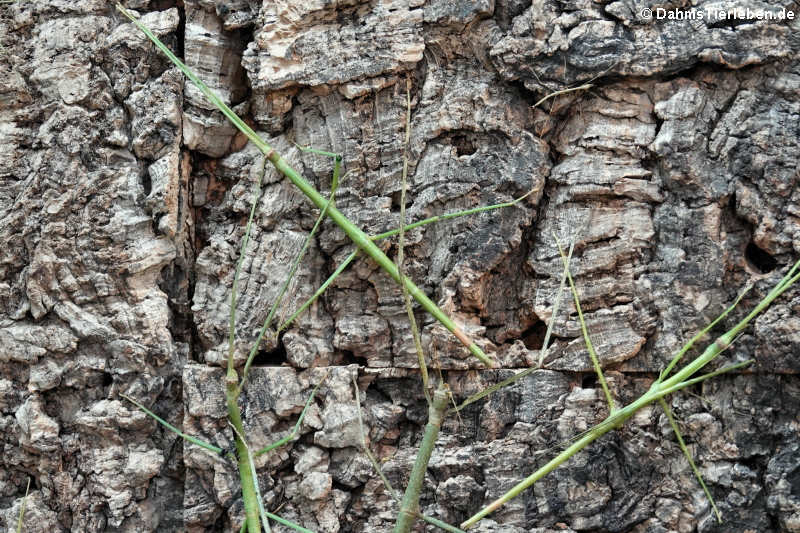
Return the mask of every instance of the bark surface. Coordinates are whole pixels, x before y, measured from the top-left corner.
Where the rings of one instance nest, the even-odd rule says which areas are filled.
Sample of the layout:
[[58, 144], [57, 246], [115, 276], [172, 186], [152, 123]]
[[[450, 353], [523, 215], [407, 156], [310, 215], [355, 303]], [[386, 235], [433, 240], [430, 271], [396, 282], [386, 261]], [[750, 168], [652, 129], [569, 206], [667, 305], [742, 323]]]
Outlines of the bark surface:
[[[337, 206], [370, 235], [399, 225], [407, 76], [412, 80], [407, 215], [410, 221], [532, 194], [514, 207], [427, 226], [406, 233], [405, 272], [497, 360], [501, 368], [488, 370], [421, 310], [417, 315], [432, 368], [439, 368], [456, 401], [537, 363], [547, 322], [555, 319], [554, 342], [542, 370], [445, 420], [424, 484], [421, 511], [457, 525], [552, 457], [562, 443], [607, 415], [572, 304], [551, 316], [562, 267], [552, 235], [576, 240], [573, 268], [588, 326], [618, 404], [643, 394], [676, 350], [731, 303], [746, 284], [755, 284], [741, 306], [752, 308], [800, 253], [800, 5], [796, 2], [696, 1], [705, 18], [657, 19], [659, 11], [689, 13], [688, 2], [515, 0], [127, 1], [128, 7], [323, 193], [329, 192], [333, 160], [298, 150], [296, 144], [342, 153], [346, 172], [336, 197]], [[32, 479], [24, 532], [215, 532], [237, 530], [244, 513], [234, 462], [183, 442], [119, 396], [132, 395], [175, 426], [225, 449], [233, 444], [222, 391], [230, 290], [262, 157], [106, 0], [16, 0], [0, 8], [0, 528], [14, 528], [28, 477]], [[644, 409], [621, 429], [599, 440], [475, 529], [484, 532], [800, 532], [800, 290], [781, 297], [725, 354], [724, 361], [757, 360], [746, 373], [713, 379], [669, 401], [726, 522], [718, 524], [660, 409]], [[288, 433], [313, 387], [329, 372], [294, 442], [256, 460], [265, 507], [316, 532], [388, 532], [398, 510], [361, 451], [352, 378], [358, 378], [370, 446], [396, 489], [405, 487], [427, 417], [416, 357], [400, 288], [371, 261], [359, 258], [289, 330], [263, 344], [242, 402], [250, 446], [263, 447]], [[318, 211], [268, 165], [242, 272], [235, 338], [237, 360], [242, 363]], [[286, 301], [287, 314], [307, 299], [353, 248], [343, 232], [328, 221], [315, 239]], [[736, 8], [793, 14], [792, 20], [721, 20], [712, 13]], [[543, 96], [588, 82], [592, 88], [560, 94], [535, 107]], [[383, 242], [391, 258], [397, 243]]]

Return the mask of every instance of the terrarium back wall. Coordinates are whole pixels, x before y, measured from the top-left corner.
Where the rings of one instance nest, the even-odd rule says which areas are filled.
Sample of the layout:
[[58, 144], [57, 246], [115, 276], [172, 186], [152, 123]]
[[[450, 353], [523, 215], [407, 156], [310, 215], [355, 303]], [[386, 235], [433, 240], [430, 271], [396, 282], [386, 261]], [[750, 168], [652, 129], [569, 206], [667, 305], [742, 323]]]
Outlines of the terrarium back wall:
[[[547, 461], [571, 438], [608, 415], [568, 292], [552, 316], [563, 268], [554, 237], [574, 245], [572, 268], [589, 330], [618, 404], [628, 403], [646, 391], [676, 350], [731, 303], [747, 284], [755, 285], [719, 333], [762, 298], [800, 251], [800, 5], [796, 2], [564, 1], [199, 1], [129, 1], [125, 4], [324, 195], [330, 194], [333, 159], [298, 149], [300, 145], [343, 154], [343, 169], [335, 206], [370, 235], [399, 226], [404, 152], [408, 159], [405, 217], [410, 221], [528, 196], [515, 206], [428, 225], [405, 234], [405, 272], [499, 363], [487, 371], [455, 338], [415, 305], [432, 378], [448, 383], [455, 402], [538, 363], [547, 324], [555, 322], [543, 369], [446, 419], [426, 475], [420, 510], [457, 525]], [[186, 443], [119, 396], [127, 393], [188, 433], [227, 449], [233, 442], [222, 393], [230, 292], [251, 202], [265, 164], [263, 158], [112, 5], [103, 0], [19, 0], [0, 4], [0, 524], [15, 528], [27, 481], [32, 480], [24, 519], [26, 532], [216, 532], [238, 530], [243, 512], [236, 464]], [[800, 323], [796, 290], [783, 297], [729, 348], [719, 364], [755, 358], [748, 370], [716, 378], [668, 399], [724, 519], [719, 525], [660, 408], [645, 409], [483, 522], [479, 532], [800, 532]], [[266, 507], [318, 533], [390, 531], [397, 508], [362, 451], [352, 380], [358, 383], [367, 440], [393, 486], [404, 489], [428, 414], [402, 291], [374, 262], [359, 257], [287, 331], [262, 343], [242, 404], [249, 443], [258, 448], [287, 435], [313, 387], [327, 374], [295, 441], [256, 462]], [[319, 211], [290, 182], [266, 165], [239, 283], [235, 342], [237, 362], [243, 361]], [[278, 317], [284, 318], [313, 294], [354, 248], [344, 233], [328, 220], [314, 238]], [[776, 15], [776, 21], [717, 16], [738, 7]], [[410, 88], [410, 142], [405, 150], [407, 83]], [[395, 258], [398, 241], [385, 240], [380, 247]]]

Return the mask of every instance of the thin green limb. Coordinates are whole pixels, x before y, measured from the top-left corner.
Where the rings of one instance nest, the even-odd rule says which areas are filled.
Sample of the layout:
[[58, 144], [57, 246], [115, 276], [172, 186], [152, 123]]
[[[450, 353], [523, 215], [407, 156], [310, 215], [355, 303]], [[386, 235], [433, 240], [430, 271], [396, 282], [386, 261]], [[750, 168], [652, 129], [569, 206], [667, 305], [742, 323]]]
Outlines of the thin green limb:
[[[401, 179], [400, 218], [400, 227], [396, 260], [396, 264], [399, 274], [403, 277], [404, 248], [406, 213], [406, 199], [408, 164], [408, 148], [411, 130], [410, 121], [411, 115], [410, 78], [406, 77], [406, 104], [405, 133], [403, 157], [403, 165]], [[430, 406], [431, 401], [428, 371], [419, 331], [414, 314], [409, 291], [405, 285], [401, 284], [403, 299], [409, 321], [423, 383], [423, 391], [427, 402]]]
[[[726, 366], [698, 377], [686, 380], [666, 389], [658, 389], [658, 397], [662, 398], [696, 384], [701, 383], [706, 380], [732, 371], [741, 369], [754, 363], [756, 359], [749, 359], [735, 364]], [[599, 424], [588, 429], [557, 445], [542, 451], [546, 452], [571, 443], [594, 431], [601, 425], [619, 425], [619, 418], [610, 416]]]
[[646, 394], [624, 408], [616, 410], [603, 421], [592, 428], [555, 457], [504, 494], [460, 525], [461, 529], [467, 529], [489, 514], [495, 511], [520, 494], [590, 444], [610, 431], [618, 427], [633, 415], [639, 409], [656, 400], [655, 396], [649, 398]]
[[331, 191], [335, 191], [337, 189], [341, 166], [343, 158], [341, 154], [312, 148], [311, 146], [305, 147], [296, 143], [292, 143], [301, 151], [334, 158], [334, 169], [331, 184]]
[[741, 300], [749, 291], [753, 287], [750, 285], [745, 288], [738, 296], [732, 305], [730, 306], [714, 320], [710, 323], [697, 334], [678, 351], [669, 364], [661, 373], [659, 377], [659, 381], [663, 381], [669, 374], [672, 370], [679, 362], [685, 354], [696, 342], [706, 334], [718, 323], [723, 319], [738, 305]]
[[570, 246], [565, 266], [562, 275], [559, 290], [553, 305], [551, 316], [540, 352], [538, 366], [530, 368], [516, 374], [469, 397], [457, 407], [449, 410], [448, 414], [453, 411], [458, 412], [467, 406], [495, 392], [500, 389], [520, 380], [533, 373], [541, 369], [543, 361], [548, 349], [552, 330], [559, 311], [562, 298], [561, 298], [566, 280], [569, 271], [569, 267], [576, 239], [574, 238], [570, 241]]
[[419, 515], [419, 518], [428, 523], [451, 533], [465, 533], [463, 530], [432, 517], [424, 515]]
[[614, 428], [610, 427], [604, 431], [593, 431], [578, 440], [552, 460], [512, 488], [506, 493], [460, 525], [461, 529], [467, 529], [489, 514], [498, 509], [517, 496], [522, 492], [566, 461], [573, 455], [584, 448], [607, 432]]
[[27, 499], [29, 493], [30, 481], [30, 476], [27, 481], [26, 490], [25, 494], [22, 500], [21, 506], [20, 507], [20, 511], [17, 523], [16, 533], [22, 533], [22, 527]]
[[715, 513], [718, 523], [722, 523], [722, 517], [709, 490], [706, 485], [699, 470], [696, 466], [690, 453], [685, 443], [676, 421], [673, 416], [671, 410], [666, 402], [663, 398], [659, 398], [659, 403], [664, 411], [673, 430], [676, 436], [679, 446], [686, 457], [696, 477], [712, 507]]
[[[520, 202], [534, 192], [533, 190], [511, 201], [447, 214], [434, 216], [414, 223], [408, 224], [404, 226], [405, 231], [409, 231], [415, 228], [429, 224], [496, 209], [510, 207]], [[290, 326], [292, 322], [320, 296], [321, 296], [338, 275], [357, 257], [358, 249], [350, 254], [345, 260], [315, 293], [312, 297], [308, 300], [281, 325], [276, 332], [276, 335]], [[399, 228], [370, 237], [374, 241], [381, 240], [399, 234], [401, 228]]]
[[496, 209], [511, 207], [525, 199], [535, 191], [534, 189], [515, 199], [510, 201], [491, 205], [478, 207], [456, 212], [433, 216], [404, 226], [402, 228], [398, 228], [370, 237], [374, 241], [384, 239], [399, 234], [401, 230], [405, 231], [409, 231], [418, 227], [433, 223], [484, 212]]
[[771, 303], [791, 286], [800, 278], [800, 274], [795, 274], [800, 264], [800, 259], [781, 280], [759, 303], [749, 314], [730, 330], [722, 335], [699, 356], [670, 378], [662, 382], [662, 388], [666, 389], [686, 380], [692, 376], [731, 344], [739, 334], [753, 319], [767, 308]]
[[360, 394], [356, 378], [354, 376], [352, 382], [353, 382], [357, 411], [357, 416], [362, 447], [363, 451], [368, 458], [377, 474], [380, 478], [391, 497], [399, 504], [400, 498], [388, 479], [382, 471], [377, 460], [372, 453], [369, 448], [366, 437], [366, 433], [364, 429], [361, 411]]
[[[489, 367], [494, 366], [494, 361], [486, 355], [480, 347], [422, 291], [408, 278], [401, 276], [393, 262], [373, 242], [367, 235], [334, 206], [330, 206], [328, 215], [348, 236], [354, 244], [368, 255], [397, 282], [405, 285], [414, 299], [467, 347], [471, 354]], [[269, 144], [264, 141], [223, 102], [150, 31], [118, 3], [116, 8], [127, 16], [199, 89], [235, 126], [247, 136], [254, 145], [266, 155], [277, 171], [284, 175], [320, 209], [325, 207], [327, 200], [276, 152]]]
[[[491, 210], [513, 206], [526, 198], [535, 191], [532, 190], [517, 198], [511, 201], [447, 214], [434, 216], [414, 223], [403, 226], [406, 232], [418, 227], [437, 222], [447, 220]], [[312, 304], [329, 286], [342, 271], [357, 257], [358, 249], [352, 253], [345, 260], [317, 291], [277, 329], [276, 334], [288, 328], [294, 320]], [[396, 235], [400, 233], [401, 227], [396, 229], [370, 237], [371, 240], [375, 241], [387, 238]], [[327, 151], [322, 155], [328, 155]]]
[[316, 533], [311, 530], [298, 525], [279, 516], [273, 514], [269, 512], [266, 512], [266, 516], [270, 519], [289, 528], [302, 533]]
[[721, 353], [737, 338], [739, 334], [757, 315], [763, 311], [779, 296], [800, 279], [800, 274], [796, 273], [800, 265], [800, 259], [772, 290], [744, 319], [706, 348], [704, 352], [672, 377], [664, 381], [656, 380], [647, 392], [630, 404], [613, 412], [603, 421], [593, 427], [571, 445], [546, 464], [489, 505], [461, 524], [461, 529], [467, 529], [489, 514], [496, 510], [528, 488], [579, 451], [610, 431], [620, 426], [640, 409], [668, 395], [700, 381], [747, 365], [752, 361], [741, 362], [693, 379], [692, 376]]
[[[523, 200], [534, 191], [530, 191], [510, 202], [501, 203], [432, 217], [410, 224], [403, 226], [406, 232], [418, 227], [437, 222], [487, 211], [502, 208], [513, 206]], [[278, 328], [276, 334], [288, 328], [296, 318], [318, 299], [331, 284], [357, 256], [359, 250], [357, 249], [348, 256], [344, 261], [313, 295]], [[375, 241], [387, 238], [396, 235], [400, 233], [401, 227], [396, 229], [370, 237], [371, 240]]]
[[602, 436], [620, 426], [641, 408], [657, 400], [661, 391], [655, 386], [634, 402], [613, 412], [603, 421], [591, 428], [564, 450], [544, 465], [480, 511], [461, 524], [461, 529], [467, 529], [474, 525], [483, 518], [500, 508], [568, 460], [575, 454]]
[[440, 384], [434, 394], [433, 402], [429, 405], [428, 422], [425, 428], [424, 434], [409, 480], [400, 508], [393, 533], [409, 533], [419, 514], [419, 499], [424, 478], [447, 407], [449, 391], [444, 384]]
[[234, 427], [234, 442], [236, 450], [236, 455], [246, 519], [248, 533], [261, 533], [260, 520], [260, 502], [256, 490], [257, 478], [253, 475], [248, 458], [250, 454], [244, 439], [239, 436], [245, 433], [238, 402], [237, 386], [238, 378], [235, 370], [230, 370], [227, 374], [225, 379], [226, 393], [226, 405], [229, 423]]
[[729, 365], [714, 371], [679, 383], [662, 391], [663, 395], [671, 394], [716, 376], [743, 368], [755, 362], [756, 361], [751, 359], [731, 365]]
[[261, 194], [261, 186], [266, 168], [266, 158], [264, 158], [258, 180], [252, 203], [240, 252], [240, 256], [236, 267], [232, 286], [230, 303], [229, 324], [229, 336], [228, 371], [234, 368], [234, 347], [235, 325], [235, 319], [237, 303], [238, 283], [243, 262], [246, 255], [246, 250], [248, 243], [258, 199]]
[[516, 374], [500, 382], [488, 387], [469, 397], [456, 407], [449, 409], [448, 414], [452, 412], [459, 412], [469, 405], [495, 392], [500, 389], [505, 387], [533, 373], [542, 370], [537, 367], [531, 367]]
[[177, 435], [190, 442], [217, 454], [221, 454], [225, 453], [223, 449], [210, 444], [184, 433], [179, 429], [164, 420], [133, 398], [121, 392], [120, 396], [129, 401], [135, 405], [146, 414]]
[[[396, 503], [400, 504], [400, 498], [389, 480], [383, 472], [377, 460], [367, 445], [367, 435], [364, 429], [364, 423], [361, 417], [361, 396], [358, 390], [358, 383], [353, 376], [353, 391], [355, 392], [356, 404], [356, 412], [358, 416], [358, 430], [361, 437], [361, 447], [372, 465], [372, 467], [381, 479], [386, 490]], [[426, 522], [437, 527], [453, 533], [465, 533], [463, 530], [435, 518], [421, 514], [416, 515]]]
[[776, 289], [781, 291], [787, 288], [792, 284], [793, 284], [797, 277], [793, 277], [795, 272], [800, 268], [800, 261], [797, 261], [790, 270], [778, 284]]
[[[300, 150], [305, 152], [312, 153], [329, 157], [333, 158], [337, 162], [341, 163], [342, 159], [341, 154], [333, 152], [326, 151], [313, 148], [310, 146], [303, 146], [297, 143], [292, 143]], [[338, 176], [338, 171], [334, 168], [334, 176]]]
[[117, 2], [116, 7], [122, 13], [141, 31], [148, 37], [163, 54], [187, 76], [210, 102], [218, 109], [263, 152], [267, 154], [273, 151], [269, 145], [259, 138], [255, 131], [243, 121], [178, 58], [145, 26], [120, 4]]
[[360, 250], [356, 249], [350, 254], [308, 300], [280, 325], [275, 334], [277, 334], [289, 327], [295, 319], [319, 298], [330, 285], [346, 268], [357, 256]]
[[[331, 206], [335, 196], [336, 188], [332, 185], [329, 199], [321, 211], [310, 233], [308, 234], [300, 251], [295, 258], [286, 279], [285, 279], [273, 304], [263, 324], [256, 341], [251, 349], [242, 372], [242, 377], [239, 386], [239, 393], [246, 382], [250, 367], [257, 354], [260, 344], [282, 300], [288, 289], [290, 284], [296, 273], [300, 263], [304, 257], [313, 238], [324, 219], [330, 206]], [[334, 168], [334, 174], [332, 180], [332, 184], [338, 185], [341, 156], [334, 154], [337, 161]]]
[[[397, 504], [401, 503], [400, 498], [388, 479], [383, 473], [379, 465], [377, 460], [371, 452], [368, 446], [361, 413], [360, 394], [357, 382], [354, 376], [353, 383], [357, 409], [357, 415], [362, 446], [363, 450], [367, 456], [377, 474], [382, 481], [387, 491]], [[435, 518], [425, 515], [420, 514], [417, 516], [424, 521], [451, 533], [466, 533], [460, 529]]]
[[310, 394], [298, 419], [290, 434], [276, 442], [261, 449], [254, 453], [255, 458], [285, 444], [293, 439], [297, 434], [307, 412], [319, 388], [327, 377], [327, 373], [323, 377], [319, 384], [317, 384]]
[[331, 184], [331, 199], [332, 205], [336, 205], [333, 193], [338, 187], [342, 159], [342, 155], [337, 153], [320, 150], [309, 147], [305, 147], [293, 142], [296, 147], [302, 151], [330, 157], [334, 159], [334, 169]]
[[[749, 360], [727, 366], [714, 371], [683, 382], [671, 388], [659, 391], [659, 397], [665, 397], [673, 393], [721, 374], [726, 373], [743, 368], [755, 362], [754, 360]], [[549, 448], [536, 452], [539, 454], [551, 451], [574, 442], [591, 432], [596, 430], [599, 425], [593, 427]], [[605, 420], [600, 424], [618, 424], [618, 418], [609, 418]]]
[[569, 267], [577, 238], [577, 236], [571, 239], [569, 250], [565, 263], [553, 308], [551, 321], [548, 325], [541, 350], [539, 355], [538, 366], [542, 368], [545, 359], [555, 321], [561, 302], [565, 284], [569, 273]]
[[558, 249], [567, 272], [567, 278], [572, 292], [582, 331], [583, 337], [599, 382], [605, 395], [609, 408], [609, 412], [615, 411], [615, 404], [605, 379], [596, 353], [590, 338], [588, 332], [584, 319], [577, 290], [570, 272], [568, 268], [567, 258], [565, 254], [558, 238], [554, 235]]
[[244, 436], [238, 431], [236, 427], [230, 424], [232, 428], [244, 445], [244, 446], [247, 451], [247, 459], [249, 464], [250, 472], [254, 481], [254, 488], [256, 496], [262, 525], [265, 533], [271, 533], [271, 529], [269, 523], [263, 503], [263, 498], [260, 491], [260, 487], [256, 470], [250, 448]]

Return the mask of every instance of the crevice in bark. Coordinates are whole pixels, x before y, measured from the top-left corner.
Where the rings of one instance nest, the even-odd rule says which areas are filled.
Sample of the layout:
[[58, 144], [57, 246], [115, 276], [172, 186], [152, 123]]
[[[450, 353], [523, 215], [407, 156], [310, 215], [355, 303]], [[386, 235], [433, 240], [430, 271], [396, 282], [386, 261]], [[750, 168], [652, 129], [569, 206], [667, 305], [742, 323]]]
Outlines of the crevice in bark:
[[[235, 107], [243, 102], [247, 102], [251, 99], [253, 92], [249, 76], [246, 70], [242, 68], [240, 78], [237, 82], [245, 88], [242, 95], [242, 98], [231, 102], [231, 107]], [[249, 43], [253, 42], [255, 38], [255, 32], [252, 26], [235, 30], [238, 42], [244, 43], [242, 52], [239, 56], [240, 62], [243, 52]], [[255, 118], [249, 113], [241, 118], [251, 125], [256, 123]], [[286, 114], [291, 116], [291, 113]]]
[[593, 372], [585, 374], [581, 377], [581, 388], [586, 389], [592, 388], [596, 388], [598, 381], [597, 374]]
[[178, 27], [176, 31], [176, 52], [178, 57], [182, 60], [185, 58], [185, 41], [186, 19], [186, 11], [182, 1], [177, 2], [170, 2], [170, 4], [174, 4], [178, 11], [179, 17]]
[[761, 274], [765, 274], [774, 270], [777, 266], [777, 260], [771, 255], [759, 247], [751, 240], [747, 245], [745, 252], [745, 258], [749, 265]]
[[171, 319], [167, 325], [173, 341], [187, 344], [189, 348], [189, 354], [193, 353], [197, 334], [191, 309], [194, 289], [193, 270], [187, 270], [182, 259], [178, 258], [162, 270], [158, 285], [161, 290], [167, 295], [167, 304], [171, 313]]
[[451, 139], [452, 146], [455, 146], [456, 150], [458, 156], [463, 156], [470, 155], [474, 154], [477, 150], [473, 141], [468, 135], [454, 135]]
[[[391, 194], [391, 212], [395, 213], [399, 213], [401, 209], [400, 203], [401, 199], [401, 191], [396, 191]], [[412, 195], [411, 196], [408, 190], [405, 198], [406, 204], [406, 210], [408, 210], [414, 203]]]
[[345, 366], [345, 365], [356, 364], [360, 366], [367, 367], [369, 366], [367, 358], [363, 356], [356, 355], [353, 351], [349, 350], [338, 350], [339, 357], [334, 357], [338, 364]]
[[279, 338], [276, 349], [270, 350], [260, 350], [256, 355], [253, 361], [252, 367], [275, 367], [282, 366], [288, 362], [288, 358], [285, 346], [281, 335]]

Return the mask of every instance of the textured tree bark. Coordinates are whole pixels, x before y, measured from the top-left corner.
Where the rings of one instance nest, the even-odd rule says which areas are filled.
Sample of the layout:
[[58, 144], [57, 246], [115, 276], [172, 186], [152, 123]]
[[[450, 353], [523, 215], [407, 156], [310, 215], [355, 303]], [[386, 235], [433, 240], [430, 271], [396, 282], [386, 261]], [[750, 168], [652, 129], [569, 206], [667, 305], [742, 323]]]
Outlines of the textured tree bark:
[[[445, 420], [423, 484], [420, 512], [457, 524], [550, 459], [560, 444], [606, 416], [572, 305], [551, 316], [562, 267], [552, 235], [576, 239], [573, 269], [592, 336], [618, 404], [644, 393], [675, 350], [732, 302], [745, 283], [755, 283], [743, 306], [758, 302], [800, 250], [800, 4], [699, 0], [692, 12], [685, 2], [516, 0], [166, 1], [131, 0], [124, 3], [326, 196], [334, 162], [299, 150], [293, 143], [343, 153], [345, 171], [335, 205], [371, 235], [398, 225], [407, 73], [413, 76], [408, 220], [533, 195], [514, 207], [408, 231], [404, 271], [500, 364], [487, 371], [441, 325], [419, 312], [423, 343], [457, 400], [537, 363], [546, 323], [555, 318], [555, 342], [541, 371]], [[230, 450], [235, 438], [226, 421], [224, 370], [229, 292], [261, 157], [108, 2], [97, 0], [21, 0], [0, 4], [0, 434], [0, 527], [13, 528], [29, 476], [32, 480], [25, 532], [230, 531], [245, 515], [234, 463], [181, 441], [118, 396], [125, 392], [188, 433]], [[800, 317], [800, 292], [793, 289], [727, 350], [726, 360], [757, 359], [746, 373], [717, 378], [668, 401], [724, 517], [718, 525], [660, 410], [645, 409], [482, 523], [476, 531], [800, 532]], [[361, 453], [352, 377], [359, 376], [369, 441], [395, 488], [405, 488], [427, 418], [417, 361], [399, 287], [373, 263], [360, 258], [292, 328], [263, 346], [241, 406], [249, 445], [257, 449], [287, 434], [315, 383], [330, 372], [303, 424], [299, 440], [256, 460], [266, 508], [319, 533], [391, 531], [398, 509]], [[241, 365], [317, 211], [290, 183], [268, 167], [240, 282], [235, 356]], [[342, 231], [326, 221], [288, 299], [287, 314], [309, 297], [353, 248]], [[717, 16], [738, 6], [794, 18], [759, 20]], [[549, 93], [589, 82], [594, 86], [532, 105]], [[397, 251], [389, 240], [381, 246], [391, 258]]]

